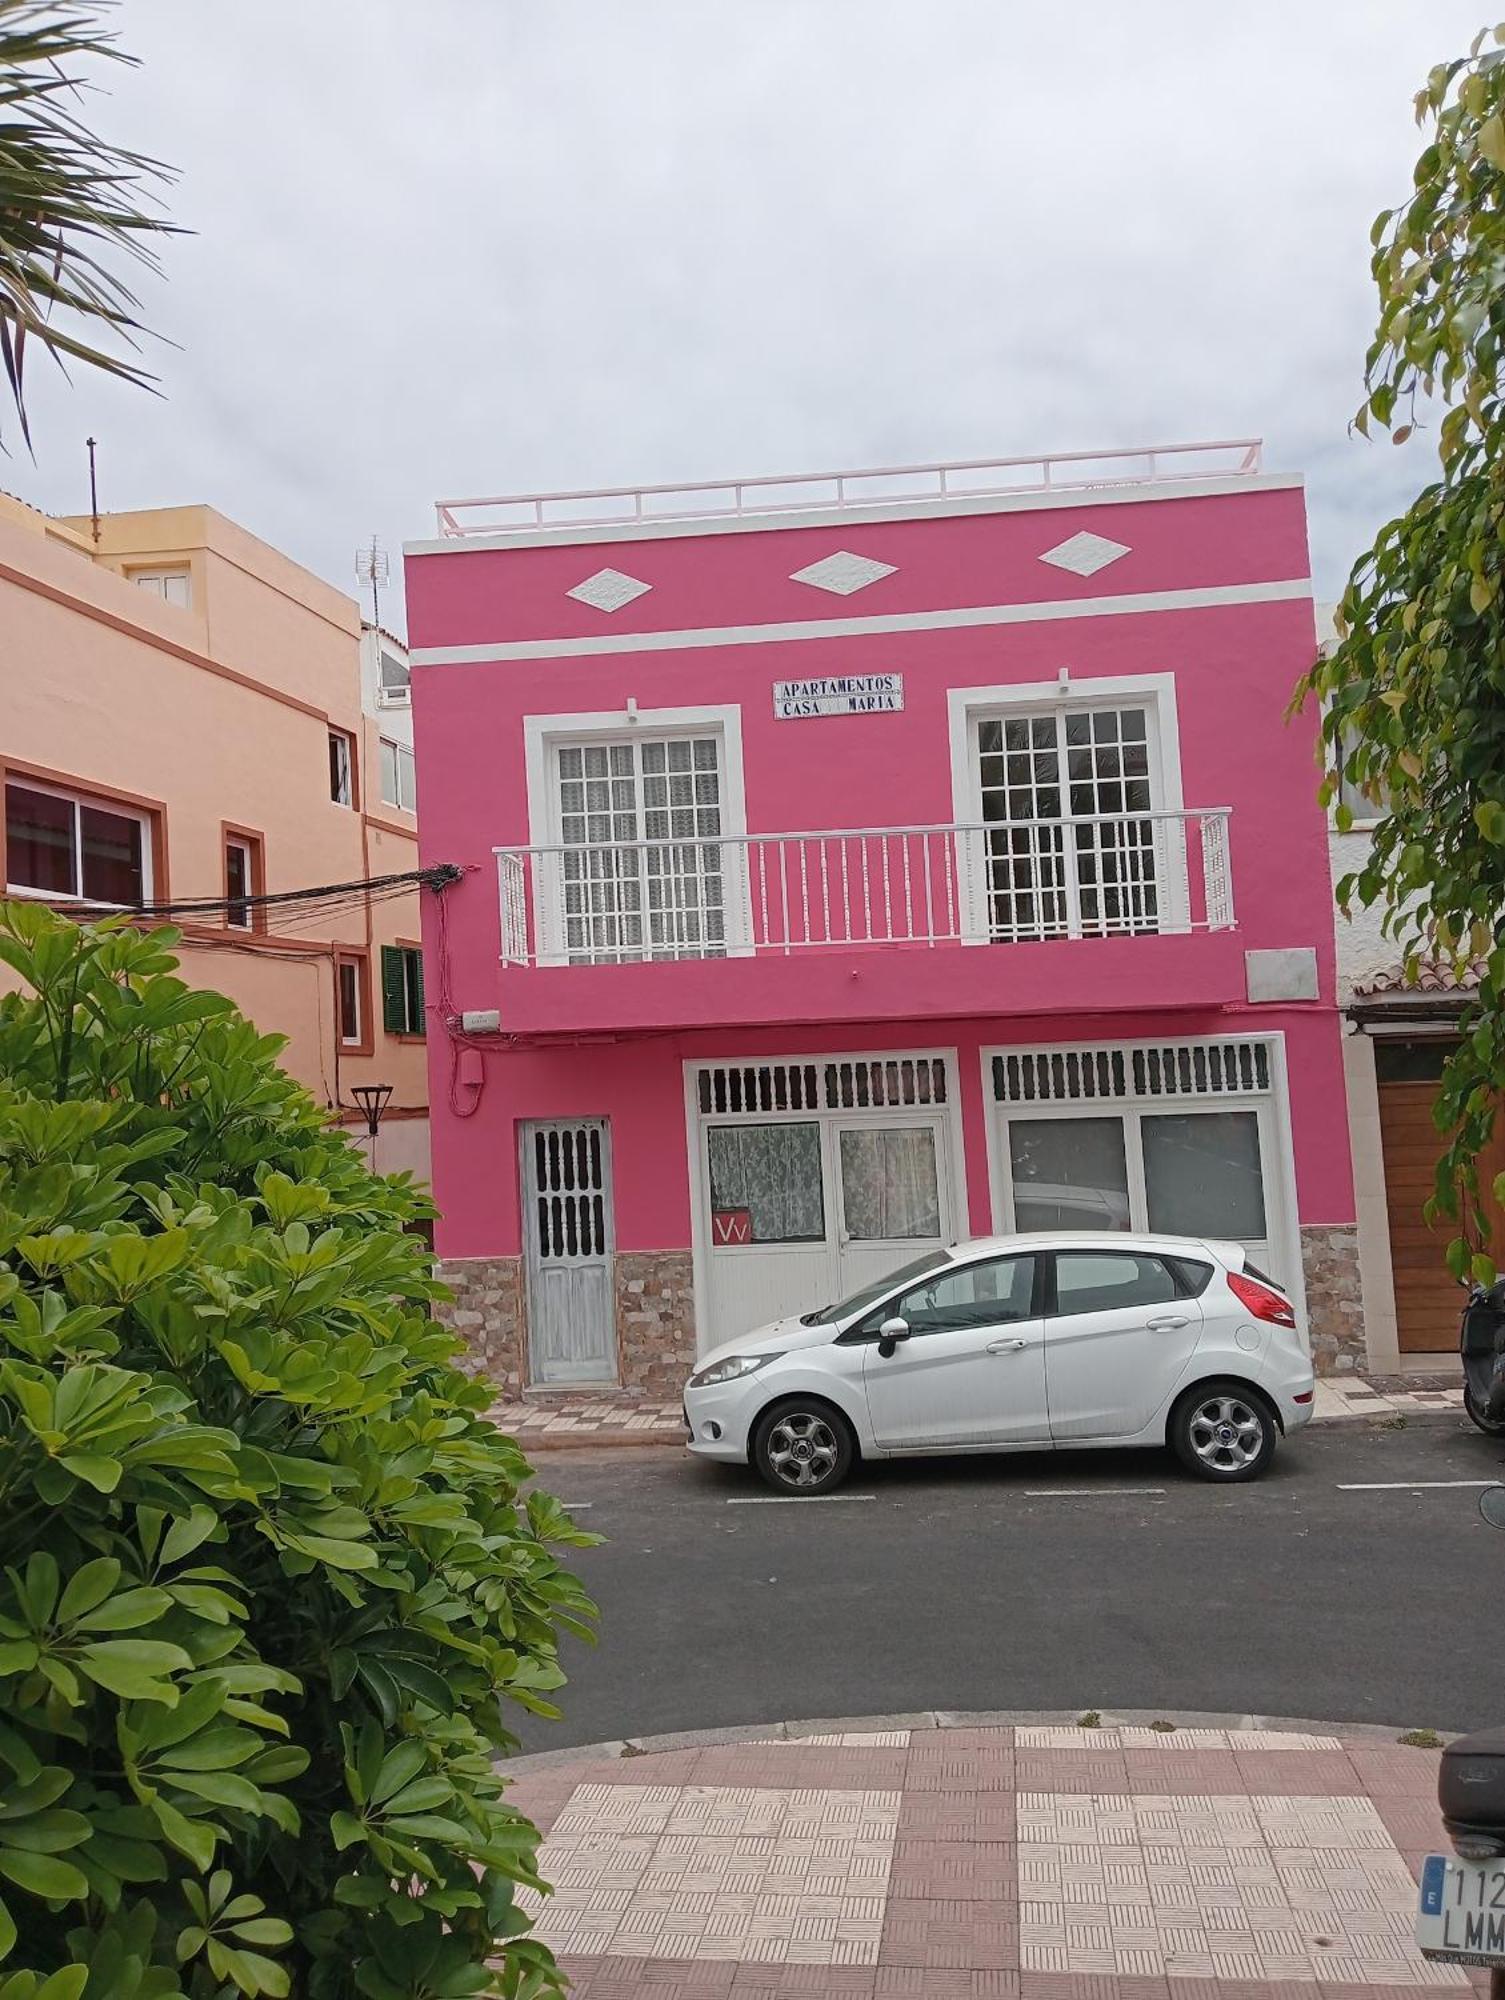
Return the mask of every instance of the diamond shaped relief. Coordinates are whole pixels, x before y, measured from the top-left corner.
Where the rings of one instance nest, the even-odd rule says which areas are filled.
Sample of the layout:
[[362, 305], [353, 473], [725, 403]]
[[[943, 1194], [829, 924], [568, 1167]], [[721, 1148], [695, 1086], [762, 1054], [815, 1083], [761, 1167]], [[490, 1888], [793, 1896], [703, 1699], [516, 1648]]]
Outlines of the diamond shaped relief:
[[566, 596], [605, 612], [614, 612], [649, 591], [652, 586], [615, 569], [607, 567], [596, 572], [569, 590]]
[[1082, 577], [1092, 576], [1130, 552], [1129, 547], [1095, 533], [1083, 531], [1040, 555], [1039, 560]]
[[792, 573], [791, 579], [839, 596], [848, 596], [893, 573], [896, 566], [860, 556], [851, 552], [840, 551]]

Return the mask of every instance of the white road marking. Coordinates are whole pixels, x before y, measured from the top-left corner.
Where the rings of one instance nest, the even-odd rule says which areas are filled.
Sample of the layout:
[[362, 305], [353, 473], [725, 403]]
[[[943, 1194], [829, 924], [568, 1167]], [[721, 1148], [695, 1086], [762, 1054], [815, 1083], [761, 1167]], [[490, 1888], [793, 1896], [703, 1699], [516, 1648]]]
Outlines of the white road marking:
[[1166, 1490], [1162, 1488], [1121, 1488], [1044, 1489], [1026, 1489], [1024, 1496], [1028, 1498], [1061, 1497], [1116, 1497], [1145, 1495], [1150, 1496], [1163, 1496]]
[[1498, 1480], [1484, 1479], [1462, 1479], [1458, 1480], [1425, 1480], [1361, 1483], [1338, 1483], [1336, 1490], [1365, 1492], [1372, 1491], [1413, 1491], [1440, 1489], [1474, 1489], [1490, 1487], [1502, 1483]]
[[797, 1504], [828, 1503], [846, 1501], [873, 1501], [878, 1497], [874, 1494], [859, 1494], [837, 1493], [825, 1495], [773, 1495], [730, 1498], [725, 1501], [726, 1505], [771, 1504]]
[[568, 1512], [586, 1511], [592, 1508], [595, 1503], [587, 1502], [561, 1502], [560, 1505]]

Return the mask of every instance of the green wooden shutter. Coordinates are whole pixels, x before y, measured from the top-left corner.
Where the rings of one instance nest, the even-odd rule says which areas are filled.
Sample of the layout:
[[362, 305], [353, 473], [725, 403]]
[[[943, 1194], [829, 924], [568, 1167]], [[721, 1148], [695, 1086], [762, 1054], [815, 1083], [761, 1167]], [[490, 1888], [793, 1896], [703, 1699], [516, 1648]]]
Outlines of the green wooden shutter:
[[405, 1017], [404, 954], [401, 949], [384, 945], [381, 949], [383, 1010], [384, 1027], [387, 1033], [400, 1034], [408, 1031]]
[[422, 1035], [426, 1030], [424, 972], [421, 950], [409, 949], [403, 953], [406, 961], [408, 1014], [409, 1032]]

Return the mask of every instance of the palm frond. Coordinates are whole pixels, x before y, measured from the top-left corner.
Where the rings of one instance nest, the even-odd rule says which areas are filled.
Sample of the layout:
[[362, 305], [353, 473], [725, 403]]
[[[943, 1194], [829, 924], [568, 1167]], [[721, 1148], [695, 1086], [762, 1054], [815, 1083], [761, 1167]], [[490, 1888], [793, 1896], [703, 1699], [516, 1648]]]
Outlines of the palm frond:
[[[31, 446], [25, 396], [25, 359], [30, 343], [44, 347], [61, 366], [68, 358], [148, 388], [157, 379], [139, 362], [140, 302], [117, 268], [121, 261], [157, 271], [153, 240], [177, 229], [160, 210], [157, 190], [174, 178], [164, 163], [98, 138], [83, 114], [87, 64], [100, 60], [135, 66], [102, 22], [115, 0], [0, 0], [0, 361], [23, 439]], [[102, 332], [115, 340], [115, 349], [95, 344]]]

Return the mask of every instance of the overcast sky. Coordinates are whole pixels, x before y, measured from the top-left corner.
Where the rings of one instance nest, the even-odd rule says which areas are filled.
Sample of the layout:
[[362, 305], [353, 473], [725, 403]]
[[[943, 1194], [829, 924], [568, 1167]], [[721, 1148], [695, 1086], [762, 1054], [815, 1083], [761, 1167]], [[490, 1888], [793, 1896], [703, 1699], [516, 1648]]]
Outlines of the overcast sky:
[[1419, 144], [1410, 101], [1431, 62], [1462, 51], [1487, 13], [1480, 0], [1078, 0], [1068, 9], [989, 0], [276, 0], [233, 8], [200, 0], [122, 0], [117, 25], [143, 68], [111, 75], [89, 113], [102, 132], [176, 164], [171, 213], [195, 234], [165, 246], [165, 278], [144, 285], [164, 394], [160, 401], [81, 375], [64, 385], [35, 357], [34, 466], [14, 444], [0, 483], [57, 512], [87, 508], [84, 436], [98, 436], [104, 508], [205, 500], [352, 591], [355, 545], [376, 532], [392, 551], [394, 624], [401, 541], [431, 533], [435, 498], [1263, 434], [1270, 466], [1307, 475], [1320, 589], [1332, 591], [1375, 526], [1432, 476], [1433, 449], [1348, 438], [1373, 311], [1367, 236], [1374, 212], [1403, 198]]

